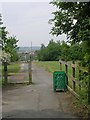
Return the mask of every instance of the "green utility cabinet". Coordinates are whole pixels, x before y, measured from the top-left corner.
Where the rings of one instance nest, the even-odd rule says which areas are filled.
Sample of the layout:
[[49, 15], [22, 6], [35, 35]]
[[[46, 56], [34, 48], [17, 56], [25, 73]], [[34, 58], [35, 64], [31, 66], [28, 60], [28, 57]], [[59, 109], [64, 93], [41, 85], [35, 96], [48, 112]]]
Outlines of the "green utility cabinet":
[[66, 79], [66, 75], [64, 71], [55, 71], [53, 74], [53, 87], [54, 91], [59, 90], [60, 90], [66, 91], [67, 87], [66, 89], [66, 82], [67, 84]]

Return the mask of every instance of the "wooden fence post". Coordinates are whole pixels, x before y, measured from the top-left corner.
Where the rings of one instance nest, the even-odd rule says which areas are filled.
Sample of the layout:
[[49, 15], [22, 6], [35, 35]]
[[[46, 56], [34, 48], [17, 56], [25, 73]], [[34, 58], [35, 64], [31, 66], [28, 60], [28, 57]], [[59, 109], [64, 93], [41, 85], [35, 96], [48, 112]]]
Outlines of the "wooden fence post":
[[68, 67], [66, 63], [65, 66], [65, 71], [68, 75]]
[[28, 64], [29, 70], [29, 84], [32, 84], [32, 64], [31, 66], [32, 62], [31, 64], [32, 59], [31, 58], [31, 53], [30, 55], [30, 59]]
[[62, 63], [60, 61], [60, 69], [62, 72]]
[[76, 90], [75, 81], [75, 63], [73, 61], [72, 67], [73, 73], [72, 71], [73, 81], [73, 86], [72, 87], [74, 91]]
[[7, 62], [5, 60], [4, 65], [4, 78], [5, 84], [6, 86], [8, 82], [8, 78], [7, 67]]
[[65, 64], [65, 68], [66, 76], [66, 81], [67, 83], [66, 84], [68, 85], [68, 66], [69, 65]]
[[81, 91], [81, 87], [80, 83], [81, 79], [81, 70], [79, 70], [79, 80], [78, 78], [79, 82], [79, 93]]

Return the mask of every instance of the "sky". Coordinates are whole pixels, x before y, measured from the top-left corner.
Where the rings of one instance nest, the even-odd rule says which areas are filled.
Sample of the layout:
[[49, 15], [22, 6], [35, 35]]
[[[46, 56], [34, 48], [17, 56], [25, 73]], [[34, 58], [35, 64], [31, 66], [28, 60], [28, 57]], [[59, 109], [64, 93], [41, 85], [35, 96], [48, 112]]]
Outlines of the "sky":
[[47, 46], [50, 40], [53, 39], [55, 40], [53, 41], [61, 40], [65, 40], [66, 38], [65, 34], [58, 37], [53, 36], [49, 34], [50, 31], [53, 25], [48, 24], [49, 19], [53, 18], [53, 15], [51, 13], [54, 11], [56, 11], [56, 8], [53, 6], [49, 4], [49, 0], [42, 1], [42, 2], [37, 0], [33, 0], [33, 2], [29, 0], [16, 0], [12, 2], [10, 0], [8, 1], [9, 2], [5, 1], [1, 3], [2, 11], [1, 11], [3, 19], [3, 25], [6, 26], [6, 27], [8, 31], [10, 36], [16, 36], [19, 41], [18, 44], [20, 46], [28, 46], [28, 48], [31, 44], [31, 41], [33, 46], [41, 46], [41, 44], [45, 44], [43, 45]]

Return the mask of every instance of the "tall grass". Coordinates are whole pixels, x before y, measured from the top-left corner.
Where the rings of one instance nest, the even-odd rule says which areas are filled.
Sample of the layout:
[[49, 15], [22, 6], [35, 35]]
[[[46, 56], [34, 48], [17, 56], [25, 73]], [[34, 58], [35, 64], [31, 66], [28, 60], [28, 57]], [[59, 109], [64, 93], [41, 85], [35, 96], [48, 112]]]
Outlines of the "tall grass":
[[36, 62], [34, 63], [40, 66], [40, 67], [44, 67], [46, 71], [47, 70], [49, 72], [53, 73], [55, 71], [60, 71], [60, 66], [58, 61], [39, 61], [41, 62]]
[[[13, 75], [17, 73], [18, 73], [18, 72], [20, 69], [20, 64], [18, 63], [9, 63], [11, 64], [7, 66], [7, 69], [8, 75]], [[0, 67], [1, 76], [0, 81], [0, 85], [3, 84], [4, 84], [4, 76], [3, 78], [4, 74], [4, 66], [3, 65], [1, 66]]]
[[[18, 63], [9, 63], [11, 64], [7, 66], [8, 75], [12, 75], [17, 73], [20, 69], [20, 64]], [[4, 66], [2, 66], [2, 75], [4, 71]]]

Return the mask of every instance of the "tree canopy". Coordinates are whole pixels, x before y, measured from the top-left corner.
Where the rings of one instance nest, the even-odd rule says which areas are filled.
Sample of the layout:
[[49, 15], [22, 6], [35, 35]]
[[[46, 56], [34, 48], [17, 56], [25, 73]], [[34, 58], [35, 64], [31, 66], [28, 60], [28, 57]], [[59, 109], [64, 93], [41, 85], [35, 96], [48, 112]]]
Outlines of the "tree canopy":
[[[15, 36], [11, 37], [8, 37], [9, 32], [5, 29], [7, 28], [3, 26], [2, 17], [0, 13], [0, 42], [2, 46], [2, 50], [3, 52], [1, 53], [6, 53], [2, 55], [4, 55], [9, 54], [6, 56], [10, 56], [10, 60], [13, 61], [14, 61], [18, 60], [18, 56], [17, 51], [18, 48], [17, 43], [18, 41], [16, 37]], [[2, 56], [4, 57], [2, 58], [8, 58], [6, 57]]]
[[85, 46], [86, 53], [85, 57], [87, 58], [87, 62], [89, 62], [90, 60], [90, 12], [89, 14], [90, 8], [90, 2], [61, 2], [58, 0], [53, 0], [53, 1], [49, 3], [57, 7], [57, 10], [54, 12], [51, 13], [54, 15], [54, 18], [49, 20], [49, 23], [53, 24], [53, 26], [50, 33], [54, 35], [58, 36], [64, 33], [67, 35], [68, 41], [72, 44], [79, 43], [83, 42]]
[[54, 18], [49, 21], [55, 25], [52, 28], [51, 32], [52, 34], [56, 34], [57, 36], [63, 33], [67, 34], [68, 38], [70, 38], [71, 41], [75, 43], [75, 42], [86, 41], [90, 42], [90, 15], [89, 13], [90, 9], [90, 2], [60, 2], [59, 0], [55, 0], [50, 3], [52, 4], [58, 8], [57, 11], [56, 11], [51, 14], [54, 14]]
[[[41, 49], [37, 51], [38, 60], [43, 61], [56, 61], [60, 59], [64, 60], [65, 61], [69, 61], [74, 59], [75, 60], [83, 60], [84, 54], [85, 56], [85, 51], [83, 49], [84, 47], [82, 43], [80, 44], [76, 43], [78, 44], [69, 45], [64, 41], [59, 42], [61, 41], [59, 41], [55, 42], [54, 40], [50, 40], [48, 45], [45, 47], [43, 43], [41, 46]], [[83, 61], [83, 66], [85, 66], [85, 64]]]

